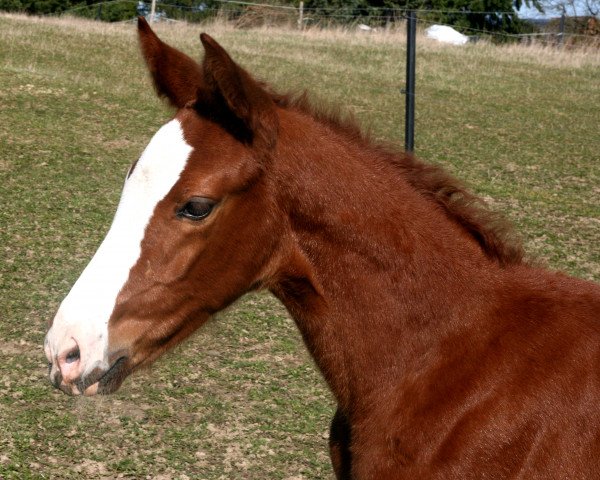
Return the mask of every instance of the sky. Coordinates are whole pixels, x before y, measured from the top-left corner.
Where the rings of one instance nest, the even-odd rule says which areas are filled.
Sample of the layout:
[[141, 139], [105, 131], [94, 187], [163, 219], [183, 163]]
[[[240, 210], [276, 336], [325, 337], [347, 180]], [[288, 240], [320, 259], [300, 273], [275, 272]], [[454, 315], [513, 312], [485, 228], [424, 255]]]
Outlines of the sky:
[[[518, 12], [520, 18], [553, 18], [560, 17], [562, 12], [560, 10], [556, 9], [545, 8], [546, 12], [543, 14], [539, 12], [534, 8], [528, 8], [524, 6]], [[575, 2], [576, 10], [579, 15], [584, 15], [586, 11], [584, 7], [582, 2]], [[573, 9], [567, 9], [567, 15], [573, 14]]]
[[540, 13], [537, 9], [533, 8], [529, 8], [524, 5], [518, 12], [519, 18], [552, 18], [560, 16], [561, 14], [547, 8], [545, 14]]

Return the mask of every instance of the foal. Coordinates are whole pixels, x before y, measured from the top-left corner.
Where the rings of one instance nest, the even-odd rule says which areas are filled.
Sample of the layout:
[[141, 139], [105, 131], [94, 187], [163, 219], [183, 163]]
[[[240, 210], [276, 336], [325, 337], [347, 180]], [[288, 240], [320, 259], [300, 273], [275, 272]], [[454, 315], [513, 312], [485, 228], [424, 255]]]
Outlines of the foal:
[[158, 131], [140, 158], [129, 170], [114, 221], [100, 248], [61, 305], [45, 340], [53, 385], [71, 394], [109, 393], [119, 388], [125, 377], [180, 342], [215, 313], [252, 289], [268, 289], [287, 307], [339, 405], [331, 426], [330, 452], [338, 479], [600, 478], [600, 286], [525, 264], [519, 245], [510, 239], [509, 232], [450, 176], [407, 155], [389, 151], [368, 141], [354, 126], [311, 108], [304, 99], [276, 94], [237, 65], [211, 37], [201, 34], [205, 55], [202, 65], [160, 41], [142, 18], [138, 24], [142, 51], [157, 91], [178, 109], [175, 117]]

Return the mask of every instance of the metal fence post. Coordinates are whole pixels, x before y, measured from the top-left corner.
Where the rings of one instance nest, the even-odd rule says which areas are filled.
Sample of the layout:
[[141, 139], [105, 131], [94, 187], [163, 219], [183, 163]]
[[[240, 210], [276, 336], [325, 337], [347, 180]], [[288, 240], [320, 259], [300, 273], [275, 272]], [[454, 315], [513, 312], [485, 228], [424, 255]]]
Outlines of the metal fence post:
[[412, 153], [414, 150], [414, 128], [415, 106], [415, 71], [416, 49], [416, 12], [411, 10], [407, 12], [407, 46], [406, 69], [406, 87], [404, 92], [406, 96], [405, 103], [405, 150]]

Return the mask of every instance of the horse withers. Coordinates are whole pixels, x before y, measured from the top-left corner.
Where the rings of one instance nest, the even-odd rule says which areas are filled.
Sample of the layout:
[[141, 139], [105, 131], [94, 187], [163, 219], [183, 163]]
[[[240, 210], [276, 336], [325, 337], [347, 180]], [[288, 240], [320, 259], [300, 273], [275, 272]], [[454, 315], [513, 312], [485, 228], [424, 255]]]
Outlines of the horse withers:
[[208, 318], [250, 290], [269, 289], [289, 310], [339, 405], [331, 426], [330, 453], [338, 479], [600, 478], [600, 286], [529, 265], [507, 227], [445, 171], [375, 144], [350, 122], [311, 106], [304, 96], [279, 95], [245, 71], [207, 34], [200, 35], [205, 52], [202, 65], [161, 41], [142, 18], [138, 24], [141, 48], [157, 91], [178, 111], [154, 136], [138, 161], [130, 167], [116, 214], [108, 234], [58, 310], [45, 341], [52, 384], [69, 394], [113, 393], [130, 373], [148, 364], [199, 328]]

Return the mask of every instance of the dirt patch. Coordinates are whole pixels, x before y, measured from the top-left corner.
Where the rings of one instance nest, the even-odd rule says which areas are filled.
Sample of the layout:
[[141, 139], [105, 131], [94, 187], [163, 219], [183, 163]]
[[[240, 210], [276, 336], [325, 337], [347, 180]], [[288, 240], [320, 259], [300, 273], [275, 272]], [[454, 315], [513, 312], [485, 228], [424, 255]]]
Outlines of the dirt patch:
[[0, 355], [12, 356], [23, 355], [30, 355], [33, 353], [41, 353], [41, 345], [25, 341], [27, 340], [11, 341], [5, 341], [0, 342]]
[[93, 477], [104, 476], [109, 473], [109, 471], [105, 463], [88, 459], [85, 459], [80, 463], [73, 468], [74, 471], [78, 473], [83, 474], [88, 477]]

